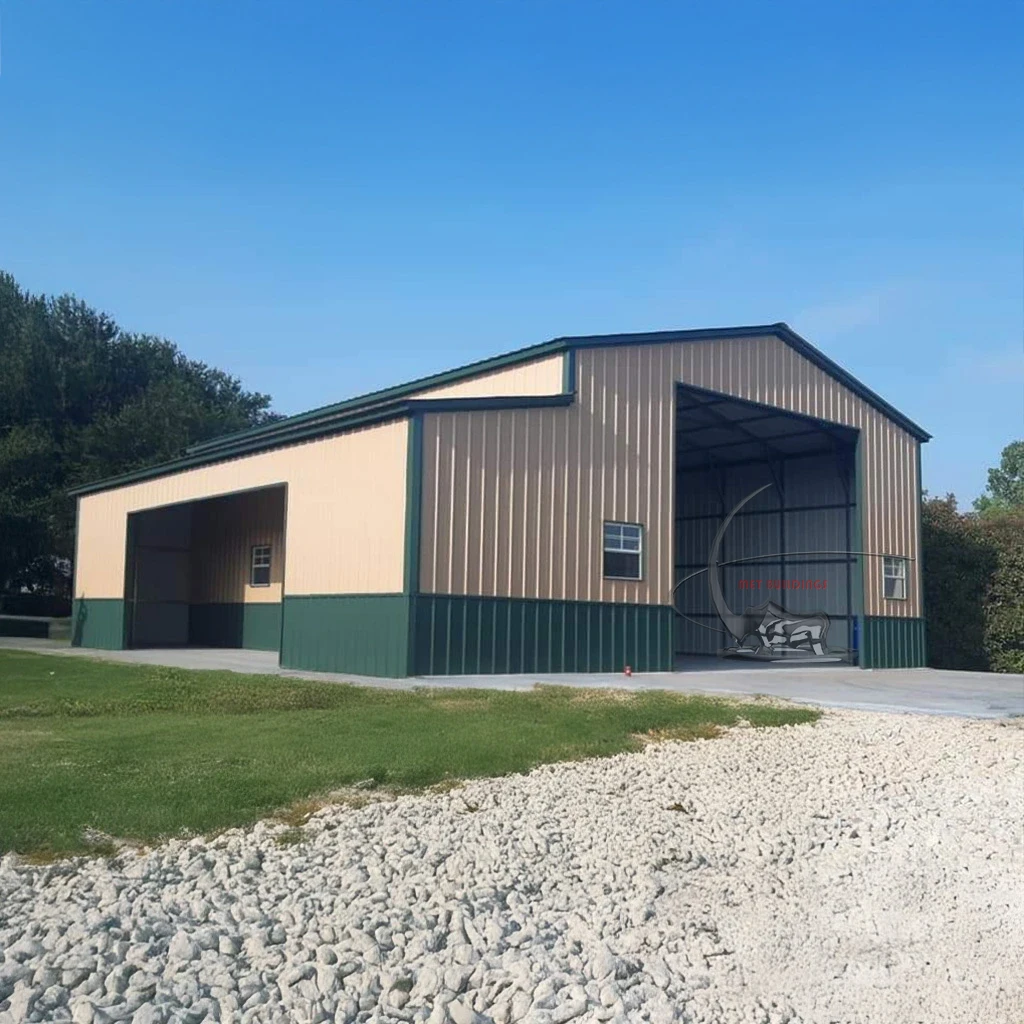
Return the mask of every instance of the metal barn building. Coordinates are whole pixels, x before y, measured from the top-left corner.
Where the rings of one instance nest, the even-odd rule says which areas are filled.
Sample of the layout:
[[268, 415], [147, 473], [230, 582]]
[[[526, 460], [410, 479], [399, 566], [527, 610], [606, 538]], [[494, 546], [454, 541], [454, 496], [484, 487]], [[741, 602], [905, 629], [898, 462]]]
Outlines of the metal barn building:
[[559, 339], [204, 443], [175, 461], [79, 488], [72, 642], [94, 648], [190, 645], [277, 649], [282, 666], [383, 676], [579, 671], [670, 670], [721, 648], [722, 633], [702, 567], [721, 519], [747, 497], [721, 543], [722, 589], [736, 605], [767, 597], [742, 592], [754, 579], [814, 579], [819, 589], [793, 590], [778, 598], [793, 613], [827, 612], [833, 642], [863, 667], [925, 664], [920, 551], [920, 446], [929, 435], [784, 325]]

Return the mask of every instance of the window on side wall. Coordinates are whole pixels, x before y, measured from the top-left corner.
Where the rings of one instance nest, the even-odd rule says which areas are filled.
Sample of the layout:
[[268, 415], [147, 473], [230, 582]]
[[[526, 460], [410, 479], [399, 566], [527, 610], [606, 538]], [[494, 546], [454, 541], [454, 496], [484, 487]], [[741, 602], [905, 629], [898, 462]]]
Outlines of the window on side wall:
[[603, 536], [603, 576], [610, 579], [633, 580], [642, 580], [643, 528], [640, 524], [612, 522], [605, 522]]
[[906, 560], [902, 558], [885, 556], [883, 560], [883, 591], [885, 599], [907, 599], [907, 587]]
[[252, 547], [251, 558], [250, 585], [255, 587], [262, 586], [269, 586], [271, 581], [271, 558], [272, 552], [271, 545], [256, 545]]

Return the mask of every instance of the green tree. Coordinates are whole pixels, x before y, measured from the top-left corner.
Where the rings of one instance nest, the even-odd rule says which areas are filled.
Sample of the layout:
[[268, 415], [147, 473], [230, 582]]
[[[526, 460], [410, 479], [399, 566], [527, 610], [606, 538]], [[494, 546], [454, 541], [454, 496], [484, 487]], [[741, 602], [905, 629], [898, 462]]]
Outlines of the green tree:
[[45, 592], [66, 592], [73, 546], [74, 506], [66, 491], [74, 485], [172, 459], [194, 442], [271, 421], [269, 396], [244, 390], [239, 380], [222, 371], [186, 357], [172, 342], [157, 337], [122, 331], [112, 318], [70, 295], [51, 298], [25, 293], [10, 274], [0, 274], [0, 594], [25, 587]]
[[1003, 449], [999, 466], [988, 470], [988, 479], [987, 492], [974, 501], [974, 509], [983, 515], [1013, 509], [1024, 509], [1024, 440], [1019, 440], [1011, 443]]

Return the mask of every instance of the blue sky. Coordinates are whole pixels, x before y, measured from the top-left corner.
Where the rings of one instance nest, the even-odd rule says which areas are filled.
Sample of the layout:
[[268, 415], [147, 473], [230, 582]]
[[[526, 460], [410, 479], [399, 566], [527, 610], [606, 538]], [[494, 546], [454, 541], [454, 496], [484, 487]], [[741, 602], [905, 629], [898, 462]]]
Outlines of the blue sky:
[[1024, 424], [1024, 4], [744, 4], [512, 2], [320, 3], [0, 0], [0, 264], [34, 292], [72, 291], [132, 329], [171, 337], [191, 356], [227, 369], [289, 413], [560, 335], [785, 321], [936, 436], [924, 449], [925, 486], [968, 502], [985, 487], [985, 470]]

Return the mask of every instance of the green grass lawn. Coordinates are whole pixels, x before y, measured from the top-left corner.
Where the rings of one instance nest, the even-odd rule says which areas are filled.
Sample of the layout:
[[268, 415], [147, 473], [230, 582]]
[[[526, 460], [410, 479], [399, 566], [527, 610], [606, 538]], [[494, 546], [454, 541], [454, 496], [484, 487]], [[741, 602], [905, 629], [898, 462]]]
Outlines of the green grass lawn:
[[816, 711], [684, 696], [654, 691], [628, 694], [545, 686], [530, 692], [428, 689], [396, 691], [224, 672], [201, 672], [0, 650], [0, 849], [43, 856], [90, 851], [83, 829], [141, 842], [247, 824], [308, 798], [364, 780], [393, 789], [412, 789], [447, 780], [524, 771], [541, 763], [636, 750], [644, 733], [691, 739], [734, 723], [740, 715], [757, 727], [814, 721]]

